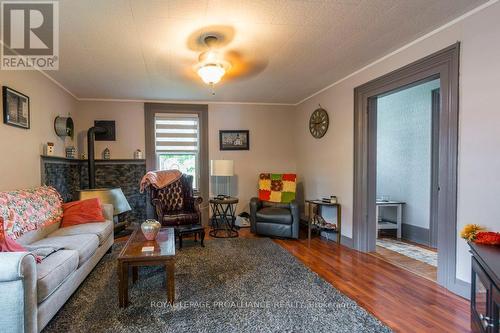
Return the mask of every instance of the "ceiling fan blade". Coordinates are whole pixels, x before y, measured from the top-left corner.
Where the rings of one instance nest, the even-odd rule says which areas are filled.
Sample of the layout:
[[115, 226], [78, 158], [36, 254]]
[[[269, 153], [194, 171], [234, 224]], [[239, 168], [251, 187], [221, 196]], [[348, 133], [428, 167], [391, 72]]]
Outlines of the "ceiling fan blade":
[[243, 52], [235, 50], [231, 50], [224, 54], [224, 59], [231, 63], [232, 67], [228, 72], [225, 77], [225, 79], [230, 80], [236, 80], [249, 78], [257, 75], [263, 71], [268, 65], [268, 60], [263, 58], [254, 58], [247, 56], [245, 56]]

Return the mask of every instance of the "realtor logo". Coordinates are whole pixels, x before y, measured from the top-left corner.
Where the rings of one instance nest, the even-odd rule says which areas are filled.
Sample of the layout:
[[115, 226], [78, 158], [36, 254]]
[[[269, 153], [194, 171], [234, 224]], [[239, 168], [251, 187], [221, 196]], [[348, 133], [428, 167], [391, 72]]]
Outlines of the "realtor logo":
[[1, 39], [1, 70], [28, 70], [32, 69], [57, 70], [59, 62], [59, 34], [58, 1], [1, 1], [1, 26], [2, 30]]

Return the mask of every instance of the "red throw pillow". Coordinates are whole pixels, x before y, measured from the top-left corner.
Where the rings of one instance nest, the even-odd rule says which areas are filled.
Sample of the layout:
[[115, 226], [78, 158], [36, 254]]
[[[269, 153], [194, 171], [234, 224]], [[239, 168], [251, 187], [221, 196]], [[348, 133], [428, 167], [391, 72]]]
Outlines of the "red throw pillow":
[[106, 220], [103, 215], [102, 211], [102, 207], [99, 198], [93, 198], [84, 200], [71, 202], [63, 204], [63, 217], [61, 227], [65, 227], [82, 224], [88, 223], [99, 222], [103, 222]]

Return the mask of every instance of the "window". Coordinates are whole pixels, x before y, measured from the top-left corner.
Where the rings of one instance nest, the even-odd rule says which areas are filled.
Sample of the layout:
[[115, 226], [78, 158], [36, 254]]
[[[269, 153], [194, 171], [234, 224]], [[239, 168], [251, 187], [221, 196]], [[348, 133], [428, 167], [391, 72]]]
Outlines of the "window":
[[156, 164], [156, 169], [161, 170], [177, 169], [186, 174], [193, 175], [193, 187], [197, 190], [199, 182], [199, 123], [197, 115], [181, 114], [157, 113], [155, 116], [155, 142]]

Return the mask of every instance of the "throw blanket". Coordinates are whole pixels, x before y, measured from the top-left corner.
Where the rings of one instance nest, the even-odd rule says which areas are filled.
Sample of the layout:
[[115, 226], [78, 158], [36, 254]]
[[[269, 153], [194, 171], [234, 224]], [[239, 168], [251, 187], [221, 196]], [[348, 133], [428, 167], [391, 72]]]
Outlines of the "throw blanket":
[[62, 198], [54, 188], [46, 186], [42, 186], [36, 188], [30, 189], [0, 192], [0, 216], [4, 219], [6, 224], [5, 228], [6, 234], [15, 240], [27, 232], [41, 228], [61, 221], [63, 213], [62, 204]]
[[[2, 217], [0, 215], [0, 252], [28, 252], [29, 250], [24, 247], [16, 242], [12, 238], [5, 234], [4, 225], [4, 221]], [[34, 254], [37, 263], [40, 263], [43, 259], [36, 254]]]
[[183, 174], [178, 170], [165, 170], [159, 171], [151, 171], [147, 172], [145, 176], [142, 179], [140, 185], [140, 192], [143, 193], [146, 187], [152, 186], [157, 189], [161, 189], [178, 180]]
[[281, 174], [261, 173], [259, 177], [259, 200], [280, 203], [289, 203], [296, 199], [296, 174]]

